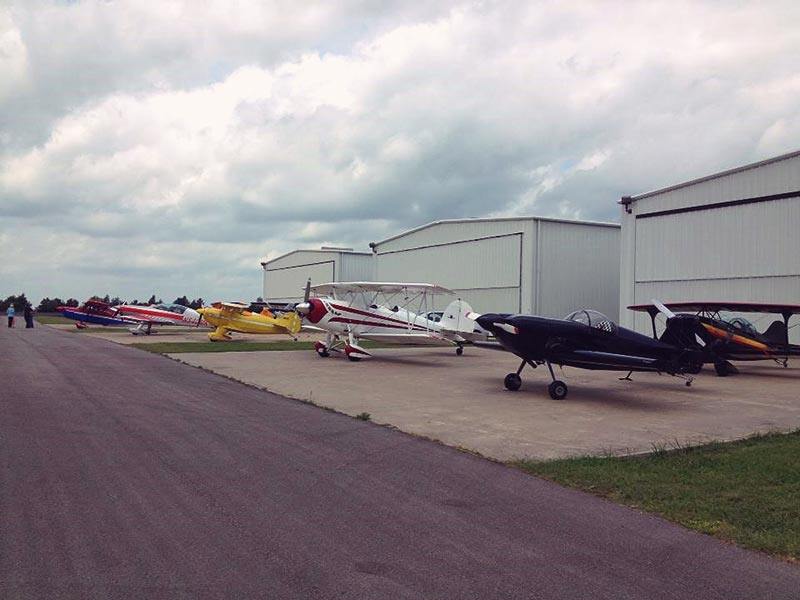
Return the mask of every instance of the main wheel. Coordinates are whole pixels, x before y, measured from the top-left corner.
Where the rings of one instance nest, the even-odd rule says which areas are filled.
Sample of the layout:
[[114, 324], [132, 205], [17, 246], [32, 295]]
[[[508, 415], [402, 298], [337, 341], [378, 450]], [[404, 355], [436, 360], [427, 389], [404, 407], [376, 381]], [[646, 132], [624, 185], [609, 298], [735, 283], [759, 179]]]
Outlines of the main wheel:
[[548, 388], [549, 393], [552, 399], [557, 400], [561, 400], [567, 397], [568, 390], [567, 386], [563, 381], [557, 380], [551, 383]]
[[505, 376], [504, 383], [505, 388], [511, 391], [517, 391], [520, 389], [522, 381], [520, 376], [516, 373], [510, 373]]
[[327, 349], [323, 347], [324, 348], [319, 348], [317, 349], [317, 353], [321, 358], [329, 357], [330, 355], [329, 351]]
[[738, 369], [728, 361], [719, 361], [714, 364], [716, 373], [720, 377], [726, 377], [726, 376], [738, 374]]
[[459, 357], [460, 356], [463, 354], [464, 350], [462, 346], [458, 346], [456, 349], [456, 353]]
[[348, 361], [349, 360], [353, 362], [357, 362], [361, 360], [361, 357], [358, 357], [351, 354], [347, 354]]

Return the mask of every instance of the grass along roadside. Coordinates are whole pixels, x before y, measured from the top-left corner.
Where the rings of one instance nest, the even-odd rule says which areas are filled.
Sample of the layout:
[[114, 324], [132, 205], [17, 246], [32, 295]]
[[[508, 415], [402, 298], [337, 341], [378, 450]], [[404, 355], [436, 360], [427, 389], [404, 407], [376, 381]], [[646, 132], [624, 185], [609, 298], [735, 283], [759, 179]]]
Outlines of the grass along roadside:
[[59, 315], [36, 315], [34, 318], [38, 323], [46, 325], [61, 324], [73, 324], [76, 322]]
[[[284, 340], [267, 342], [240, 341], [218, 342], [159, 342], [137, 343], [130, 344], [130, 346], [136, 348], [159, 354], [171, 354], [197, 352], [236, 352], [313, 350], [315, 342]], [[366, 348], [376, 348], [380, 345], [362, 341], [361, 345]]]
[[769, 434], [729, 443], [713, 443], [702, 446], [669, 451], [659, 450], [645, 456], [581, 458], [546, 461], [519, 461], [511, 464], [525, 471], [573, 488], [578, 488], [623, 504], [655, 513], [689, 528], [747, 547], [794, 560], [800, 560], [800, 430], [787, 434]]

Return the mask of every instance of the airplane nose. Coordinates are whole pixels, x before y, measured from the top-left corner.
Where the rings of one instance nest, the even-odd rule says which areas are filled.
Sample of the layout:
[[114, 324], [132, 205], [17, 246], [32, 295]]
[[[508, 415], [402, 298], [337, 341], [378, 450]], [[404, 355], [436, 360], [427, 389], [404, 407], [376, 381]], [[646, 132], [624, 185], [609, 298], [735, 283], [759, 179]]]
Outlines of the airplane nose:
[[296, 305], [294, 309], [297, 313], [304, 316], [309, 314], [312, 310], [312, 306], [310, 302], [304, 302]]
[[183, 314], [183, 321], [189, 324], [194, 325], [199, 325], [202, 319], [202, 309], [196, 310], [191, 308], [187, 308], [187, 309]]

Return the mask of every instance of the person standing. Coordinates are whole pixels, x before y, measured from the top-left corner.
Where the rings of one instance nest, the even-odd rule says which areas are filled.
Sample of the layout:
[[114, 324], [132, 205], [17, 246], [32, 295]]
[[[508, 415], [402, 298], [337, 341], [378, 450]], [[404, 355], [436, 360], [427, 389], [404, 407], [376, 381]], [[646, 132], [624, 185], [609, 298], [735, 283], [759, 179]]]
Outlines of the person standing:
[[8, 327], [12, 328], [14, 324], [15, 313], [15, 309], [13, 303], [9, 305], [7, 309]]
[[31, 304], [26, 304], [24, 311], [24, 317], [26, 325], [26, 328], [34, 328], [33, 315], [33, 310]]

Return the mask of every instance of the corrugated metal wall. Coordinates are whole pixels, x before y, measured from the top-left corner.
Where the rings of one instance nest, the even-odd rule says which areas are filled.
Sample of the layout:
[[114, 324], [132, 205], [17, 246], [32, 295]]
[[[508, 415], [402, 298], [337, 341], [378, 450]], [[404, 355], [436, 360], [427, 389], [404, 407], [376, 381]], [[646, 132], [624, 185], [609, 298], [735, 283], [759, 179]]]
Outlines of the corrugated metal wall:
[[[653, 298], [669, 301], [744, 301], [774, 303], [800, 303], [800, 196], [759, 200], [764, 197], [800, 192], [800, 155], [794, 154], [680, 187], [634, 197], [631, 214], [623, 213], [621, 285], [621, 323], [649, 332], [649, 317], [635, 316], [624, 308], [629, 304], [649, 302]], [[726, 206], [659, 215], [653, 213], [705, 206], [717, 203], [732, 203]], [[800, 326], [792, 330], [792, 341], [800, 341]]]
[[371, 280], [373, 272], [373, 257], [369, 254], [332, 251], [299, 250], [268, 262], [264, 270], [264, 289], [263, 298], [269, 302], [296, 302], [302, 298], [304, 288], [309, 277], [313, 283], [325, 283], [336, 281]]
[[341, 253], [340, 268], [337, 273], [337, 281], [371, 281], [375, 280], [375, 259], [373, 254], [363, 254]]
[[[499, 307], [512, 312], [520, 309], [520, 284], [523, 234], [518, 232], [483, 238], [472, 238], [467, 241], [453, 241], [426, 246], [382, 252], [380, 248], [376, 259], [376, 279], [382, 281], [418, 282], [435, 283], [450, 288], [479, 311], [493, 310]], [[447, 300], [443, 298], [437, 300], [437, 305]], [[466, 231], [464, 235], [473, 235], [475, 232]]]
[[479, 312], [520, 312], [562, 317], [576, 307], [588, 306], [617, 317], [619, 297], [619, 227], [609, 225], [556, 221], [533, 218], [461, 220], [435, 223], [377, 244], [376, 281], [417, 281], [438, 283], [455, 291]]
[[620, 231], [618, 227], [546, 221], [542, 219], [539, 223], [539, 238], [537, 262], [536, 313], [544, 316], [562, 317], [579, 308], [593, 308], [616, 320], [619, 313], [619, 265]]

